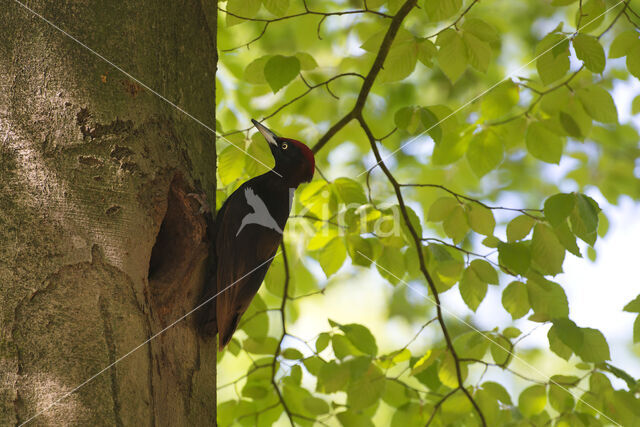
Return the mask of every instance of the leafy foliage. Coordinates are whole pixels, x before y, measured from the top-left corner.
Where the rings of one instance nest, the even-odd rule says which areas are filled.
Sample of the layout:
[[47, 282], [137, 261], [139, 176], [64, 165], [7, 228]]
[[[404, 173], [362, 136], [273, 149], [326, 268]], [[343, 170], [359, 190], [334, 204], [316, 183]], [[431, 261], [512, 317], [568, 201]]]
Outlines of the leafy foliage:
[[[234, 143], [265, 164], [273, 162], [258, 137], [252, 136], [248, 117], [264, 118], [279, 134], [300, 138], [315, 149], [319, 175], [298, 190], [281, 252], [220, 362], [238, 377], [220, 386], [219, 425], [267, 425], [287, 419], [291, 424], [392, 425], [631, 425], [640, 417], [637, 380], [613, 364], [607, 339], [599, 330], [572, 321], [563, 268], [567, 257], [593, 256], [608, 223], [601, 200], [615, 205], [620, 197], [640, 198], [636, 162], [640, 154], [636, 127], [623, 122], [611, 93], [618, 81], [640, 78], [640, 19], [635, 2], [555, 0], [548, 2], [481, 2], [474, 0], [379, 0], [357, 1], [230, 0], [220, 3], [221, 82], [218, 87], [220, 131]], [[388, 317], [379, 324], [305, 317], [304, 310], [330, 292], [347, 289], [355, 279], [367, 292], [371, 273], [389, 285]], [[218, 171], [223, 198], [244, 180], [267, 169], [220, 139]], [[536, 327], [545, 328], [549, 345], [534, 351], [519, 346]], [[623, 308], [636, 316], [630, 341], [640, 342], [640, 296]], [[440, 295], [458, 292], [469, 311], [454, 314]], [[411, 341], [399, 342], [391, 326], [401, 324], [417, 332]], [[500, 326], [487, 310], [502, 310], [514, 322]], [[484, 380], [484, 371], [501, 372], [505, 383]], [[368, 304], [365, 293], [361, 299], [343, 301], [346, 309]], [[308, 334], [295, 326], [319, 324], [318, 334]], [[484, 325], [495, 321], [495, 328], [478, 328], [475, 316], [481, 315]], [[640, 96], [631, 105], [632, 114], [640, 112]], [[627, 387], [612, 386], [611, 377], [620, 379]]]

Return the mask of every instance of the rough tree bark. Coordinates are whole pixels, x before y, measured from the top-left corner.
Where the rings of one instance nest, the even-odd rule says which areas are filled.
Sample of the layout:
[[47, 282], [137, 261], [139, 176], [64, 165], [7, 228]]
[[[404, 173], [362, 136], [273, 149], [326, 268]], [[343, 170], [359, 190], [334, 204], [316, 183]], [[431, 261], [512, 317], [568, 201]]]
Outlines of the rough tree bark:
[[[0, 0], [0, 268], [0, 425], [20, 425], [192, 309], [197, 303], [204, 278], [208, 246], [205, 221], [189, 192], [203, 190], [215, 206], [215, 135], [13, 0]], [[215, 127], [216, 3], [191, 0], [164, 2], [141, 0], [125, 2], [31, 0], [24, 4], [211, 127]], [[191, 315], [31, 421], [32, 425], [211, 425], [215, 424], [215, 342], [198, 339]]]

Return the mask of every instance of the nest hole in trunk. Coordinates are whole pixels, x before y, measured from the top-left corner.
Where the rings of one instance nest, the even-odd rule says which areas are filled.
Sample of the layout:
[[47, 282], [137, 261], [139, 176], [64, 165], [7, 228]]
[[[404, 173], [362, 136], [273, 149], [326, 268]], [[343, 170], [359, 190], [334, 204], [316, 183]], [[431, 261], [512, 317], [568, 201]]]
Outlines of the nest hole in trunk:
[[173, 177], [168, 190], [165, 213], [152, 250], [149, 263], [148, 278], [153, 306], [163, 319], [171, 321], [167, 316], [181, 314], [193, 308], [200, 293], [205, 279], [209, 243], [207, 239], [207, 222], [200, 210], [200, 203], [191, 195], [194, 191], [179, 173]]

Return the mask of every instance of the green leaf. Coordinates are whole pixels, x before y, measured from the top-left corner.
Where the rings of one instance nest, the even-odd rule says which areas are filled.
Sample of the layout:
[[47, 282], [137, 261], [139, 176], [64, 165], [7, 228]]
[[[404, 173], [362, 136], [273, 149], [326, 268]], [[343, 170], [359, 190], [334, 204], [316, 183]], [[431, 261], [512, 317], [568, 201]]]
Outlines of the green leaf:
[[555, 164], [559, 164], [563, 152], [564, 144], [564, 139], [559, 135], [550, 129], [550, 120], [544, 120], [531, 122], [527, 129], [525, 137], [527, 149], [531, 155], [545, 162]]
[[267, 385], [260, 385], [253, 383], [247, 383], [242, 389], [242, 396], [255, 400], [261, 399], [265, 397], [268, 393]]
[[490, 349], [492, 357], [495, 363], [502, 366], [506, 364], [509, 360], [510, 355], [511, 351], [511, 344], [509, 340], [502, 336], [498, 335], [493, 335]]
[[[456, 363], [455, 361], [449, 352], [447, 352], [444, 357], [439, 367], [438, 373], [438, 377], [441, 382], [446, 386], [450, 388], [458, 388], [458, 383], [456, 367]], [[463, 380], [466, 378], [468, 370], [466, 364], [461, 364], [460, 367]]]
[[576, 353], [583, 361], [595, 363], [602, 362], [606, 360], [610, 360], [610, 353], [608, 344], [603, 334], [599, 330], [590, 328], [581, 328], [583, 336], [583, 340], [581, 348]]
[[458, 12], [462, 5], [462, 0], [425, 0], [425, 10], [429, 17], [433, 21], [440, 21], [451, 17]]
[[491, 120], [499, 119], [507, 114], [518, 104], [519, 98], [519, 87], [511, 80], [507, 80], [494, 88], [481, 99], [481, 107], [482, 117]]
[[414, 71], [418, 58], [418, 41], [413, 38], [409, 41], [401, 42], [397, 40], [392, 45], [386, 57], [382, 71], [380, 73], [380, 81], [385, 83], [403, 80], [407, 77]]
[[306, 397], [303, 402], [304, 406], [309, 412], [315, 416], [325, 414], [331, 410], [328, 403], [322, 399], [315, 397]]
[[421, 108], [420, 113], [420, 119], [421, 123], [425, 130], [432, 138], [437, 145], [442, 141], [443, 137], [443, 129], [440, 125], [440, 121], [438, 117], [428, 108]]
[[568, 346], [564, 343], [558, 335], [558, 329], [554, 324], [549, 330], [547, 335], [549, 343], [550, 349], [560, 357], [568, 361], [574, 351]]
[[348, 366], [344, 364], [340, 364], [334, 361], [330, 361], [330, 362], [323, 364], [317, 376], [317, 391], [325, 393], [332, 393], [343, 390], [346, 386], [348, 382], [350, 374]]
[[417, 59], [424, 65], [430, 68], [433, 67], [433, 59], [437, 54], [437, 49], [434, 43], [427, 39], [423, 40], [418, 40], [417, 45]]
[[576, 237], [570, 229], [567, 221], [565, 219], [563, 222], [553, 227], [553, 230], [561, 244], [571, 253], [578, 257], [582, 257], [578, 245], [577, 247]]
[[537, 71], [544, 85], [548, 85], [565, 76], [570, 67], [569, 53], [567, 38], [564, 34], [552, 33], [544, 38], [538, 45], [536, 49], [536, 55], [538, 58], [536, 63]]
[[484, 73], [487, 71], [492, 57], [492, 50], [488, 42], [483, 41], [470, 32], [463, 32], [463, 40], [466, 46], [468, 59], [471, 66]]
[[416, 106], [409, 106], [397, 110], [394, 116], [394, 121], [397, 127], [411, 134], [420, 134], [427, 132], [437, 144], [442, 140], [443, 132], [439, 124], [439, 119], [432, 111], [427, 108]]
[[591, 85], [582, 88], [577, 91], [578, 98], [582, 104], [586, 112], [595, 120], [604, 123], [618, 123], [618, 115], [616, 107], [612, 97], [608, 92], [600, 86]]
[[471, 262], [467, 270], [469, 270], [480, 280], [486, 283], [491, 284], [498, 285], [499, 283], [498, 274], [490, 263], [484, 260], [480, 259], [476, 259]]
[[513, 327], [508, 327], [504, 329], [502, 334], [508, 339], [512, 339], [516, 338], [522, 334], [522, 332], [520, 329]]
[[254, 84], [267, 84], [267, 81], [264, 75], [264, 69], [267, 62], [272, 56], [271, 55], [267, 55], [256, 59], [247, 65], [244, 71], [244, 80], [249, 83]]
[[381, 255], [376, 261], [376, 266], [378, 271], [381, 276], [393, 284], [398, 284], [406, 272], [404, 258], [401, 252], [396, 248], [385, 246]]
[[545, 216], [551, 225], [556, 226], [564, 222], [574, 209], [576, 203], [574, 194], [560, 193], [547, 198], [544, 204], [544, 212]]
[[362, 325], [354, 323], [355, 324], [340, 325], [339, 327], [345, 334], [345, 335], [356, 348], [364, 353], [372, 356], [376, 356], [378, 351], [375, 338], [371, 333], [368, 328]]
[[586, 68], [595, 73], [599, 74], [604, 71], [606, 61], [604, 49], [597, 38], [593, 36], [580, 33], [573, 39], [573, 43], [578, 59], [582, 60]]
[[[254, 18], [257, 14], [260, 8], [262, 1], [260, 0], [228, 0], [226, 7], [227, 11], [243, 18]], [[241, 23], [248, 22], [244, 19], [238, 18], [227, 13], [226, 18], [227, 26], [230, 27]]]
[[459, 286], [460, 293], [464, 301], [471, 310], [475, 312], [477, 308], [487, 294], [487, 282], [481, 280], [471, 268], [467, 268], [464, 273], [461, 280]]
[[640, 315], [638, 315], [635, 320], [633, 326], [633, 343], [635, 344], [640, 342]]
[[529, 301], [534, 312], [534, 321], [546, 321], [559, 318], [567, 317], [569, 313], [568, 303], [566, 295], [562, 287], [558, 284], [547, 280], [541, 277], [529, 278], [527, 288]]
[[633, 99], [632, 104], [631, 110], [633, 115], [636, 115], [640, 113], [640, 94]]
[[387, 369], [391, 367], [395, 366], [399, 363], [404, 362], [410, 360], [411, 356], [411, 352], [407, 348], [395, 351], [389, 354], [382, 356], [378, 359], [381, 367]]
[[636, 313], [640, 313], [640, 293], [636, 298], [627, 304], [623, 309], [624, 311], [629, 312]]
[[275, 351], [278, 345], [278, 341], [272, 337], [256, 338], [250, 337], [243, 342], [243, 347], [246, 351], [250, 353], [259, 354], [272, 355]]
[[499, 263], [511, 271], [516, 274], [524, 275], [528, 271], [531, 261], [531, 251], [529, 245], [523, 242], [519, 242], [517, 243], [501, 243], [498, 245], [499, 257]]
[[319, 334], [318, 338], [316, 340], [315, 344], [316, 352], [319, 353], [323, 351], [328, 345], [330, 341], [331, 336], [327, 333], [322, 332], [324, 333]]
[[563, 111], [559, 111], [559, 121], [567, 135], [579, 139], [585, 138], [579, 125], [574, 118], [570, 115]]
[[351, 410], [360, 410], [376, 404], [381, 398], [384, 392], [386, 383], [385, 376], [374, 364], [370, 364], [368, 369], [363, 375], [356, 379], [351, 381], [347, 389], [347, 404]]
[[365, 267], [369, 267], [375, 257], [373, 244], [376, 243], [373, 239], [366, 239], [359, 236], [349, 235], [347, 238], [349, 255], [353, 264]]
[[431, 206], [427, 217], [428, 221], [437, 222], [443, 221], [450, 216], [451, 212], [461, 204], [453, 197], [443, 197], [436, 200]]
[[313, 375], [317, 377], [319, 375], [320, 369], [326, 364], [320, 357], [314, 356], [304, 358], [303, 363], [305, 368]]
[[[423, 422], [424, 415], [422, 406], [419, 404], [411, 402], [406, 404], [394, 411], [391, 421], [390, 427], [401, 427], [419, 425]], [[388, 382], [387, 388], [394, 383]]]
[[453, 84], [459, 79], [466, 69], [468, 64], [467, 48], [461, 36], [454, 30], [449, 28], [440, 33], [437, 38], [436, 43], [439, 47], [437, 58], [439, 65], [442, 71]]
[[606, 8], [604, 0], [589, 0], [583, 4], [581, 11], [583, 16], [580, 19], [580, 11], [576, 11], [576, 27], [578, 26], [578, 22], [580, 22], [580, 29], [587, 31], [595, 31], [600, 26], [604, 19]]
[[475, 391], [474, 395], [476, 402], [483, 414], [487, 424], [492, 426], [497, 425], [497, 421], [500, 415], [500, 407], [496, 398], [484, 389], [480, 389]]
[[331, 338], [332, 346], [334, 353], [337, 358], [341, 360], [359, 353], [358, 349], [342, 334], [334, 334]]
[[282, 351], [282, 355], [285, 359], [294, 360], [298, 360], [303, 358], [303, 354], [298, 350], [294, 348], [288, 348]]
[[264, 75], [274, 94], [298, 76], [301, 68], [300, 61], [295, 57], [290, 57], [279, 55], [275, 55], [267, 61], [264, 67]]
[[318, 256], [318, 260], [326, 276], [329, 277], [339, 270], [346, 258], [346, 248], [344, 242], [341, 238], [337, 237], [331, 240], [320, 252]]
[[[612, 365], [607, 363], [598, 366], [605, 370], [612, 373], [612, 374], [626, 382], [629, 389], [633, 389], [636, 387], [637, 383], [634, 377], [629, 374], [625, 371]], [[579, 380], [577, 377], [575, 381], [576, 384]], [[590, 370], [590, 367], [586, 368]]]
[[435, 360], [434, 354], [431, 350], [427, 350], [427, 351], [423, 356], [419, 358], [415, 358], [411, 363], [413, 363], [411, 373], [412, 375], [416, 375], [423, 371], [433, 364]]
[[546, 275], [555, 275], [562, 272], [562, 267], [565, 255], [565, 248], [560, 242], [551, 228], [544, 224], [539, 223], [535, 225], [531, 244], [532, 264], [537, 270]]
[[533, 385], [524, 390], [520, 395], [518, 401], [518, 406], [521, 413], [526, 417], [531, 417], [540, 413], [544, 410], [547, 402], [545, 385]]
[[463, 30], [474, 35], [479, 39], [486, 42], [491, 43], [497, 42], [500, 40], [498, 32], [489, 24], [485, 21], [479, 19], [473, 18], [469, 18], [465, 17], [462, 27]]
[[418, 106], [407, 106], [396, 111], [394, 118], [395, 125], [399, 128], [411, 134], [415, 134], [422, 133], [424, 130], [421, 120], [422, 107]]
[[448, 217], [444, 219], [443, 226], [445, 232], [456, 244], [462, 241], [465, 237], [469, 229], [466, 216], [463, 207], [458, 204], [450, 213]]
[[242, 176], [245, 164], [246, 155], [239, 147], [244, 148], [244, 146], [239, 144], [235, 141], [232, 141], [235, 146], [226, 146], [218, 156], [218, 173], [222, 184], [226, 186], [232, 183]]
[[289, 6], [289, 0], [263, 0], [263, 4], [268, 11], [274, 15], [280, 17], [285, 15], [288, 10]]
[[409, 402], [410, 395], [406, 388], [401, 384], [395, 381], [391, 380], [386, 380], [385, 391], [382, 400], [389, 405], [394, 408], [398, 408], [404, 405]]
[[566, 345], [576, 353], [583, 345], [584, 336], [581, 328], [578, 327], [574, 322], [567, 318], [561, 318], [559, 319], [554, 319], [552, 328], [559, 339]]
[[561, 413], [568, 412], [572, 410], [575, 404], [574, 398], [571, 393], [567, 391], [566, 387], [564, 387], [554, 384], [549, 385], [549, 391], [548, 396], [550, 405], [556, 410]]
[[480, 386], [486, 391], [493, 396], [498, 400], [506, 405], [512, 405], [512, 401], [510, 396], [506, 389], [500, 384], [495, 382], [487, 381]]
[[630, 52], [627, 56], [626, 63], [628, 71], [635, 77], [640, 79], [640, 42], [635, 43]]
[[490, 342], [485, 336], [475, 331], [468, 331], [456, 337], [453, 342], [454, 348], [460, 358], [482, 359], [488, 349]]
[[361, 184], [349, 178], [341, 177], [333, 181], [332, 184], [342, 202], [347, 205], [351, 204], [355, 204], [359, 205], [367, 203], [367, 198]]
[[513, 281], [505, 288], [502, 294], [502, 302], [503, 306], [511, 315], [514, 320], [521, 318], [528, 313], [531, 307], [530, 307], [527, 288], [525, 284], [519, 281]]
[[269, 328], [269, 318], [266, 312], [266, 305], [262, 299], [258, 296], [253, 300], [241, 322], [239, 327], [246, 332], [248, 336], [256, 338], [262, 338], [267, 336]]
[[594, 244], [597, 238], [598, 216], [600, 209], [597, 203], [591, 198], [583, 194], [576, 194], [576, 207], [570, 216], [571, 228], [575, 235], [590, 245]]
[[528, 236], [536, 222], [536, 220], [530, 216], [526, 215], [520, 215], [509, 222], [506, 229], [506, 233], [508, 242], [514, 242], [518, 240], [522, 240]]
[[491, 210], [477, 203], [470, 203], [464, 206], [466, 207], [470, 227], [474, 231], [485, 236], [489, 236], [493, 235], [496, 223], [494, 216]]
[[[405, 206], [406, 212], [410, 224], [417, 236], [422, 236], [422, 228], [420, 219], [413, 209], [409, 206]], [[406, 242], [413, 245], [413, 237], [412, 233], [410, 229], [404, 221], [400, 222], [400, 223], [403, 236]]]
[[498, 133], [491, 130], [483, 130], [477, 134], [472, 138], [467, 151], [467, 159], [474, 173], [480, 178], [495, 168], [502, 162], [504, 155], [504, 145]]
[[357, 413], [349, 410], [350, 411], [339, 412], [336, 416], [338, 420], [343, 427], [375, 427], [369, 416], [365, 415], [361, 413]]
[[639, 38], [640, 34], [634, 30], [628, 30], [630, 31], [625, 31], [618, 34], [611, 44], [609, 54], [609, 58], [618, 58], [626, 56], [634, 45], [638, 43]]
[[303, 70], [310, 70], [314, 69], [318, 67], [318, 65], [315, 59], [309, 54], [305, 52], [299, 52], [294, 56], [299, 60], [300, 64], [300, 69]]

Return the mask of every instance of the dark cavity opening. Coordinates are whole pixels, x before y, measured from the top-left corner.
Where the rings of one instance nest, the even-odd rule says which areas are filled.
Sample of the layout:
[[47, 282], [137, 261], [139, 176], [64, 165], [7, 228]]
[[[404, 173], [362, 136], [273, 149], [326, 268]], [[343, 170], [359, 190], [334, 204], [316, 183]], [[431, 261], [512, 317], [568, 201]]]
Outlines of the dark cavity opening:
[[148, 274], [149, 283], [155, 305], [165, 306], [186, 303], [197, 291], [194, 281], [202, 280], [201, 276], [204, 269], [208, 252], [208, 243], [206, 237], [206, 222], [203, 216], [199, 213], [200, 203], [189, 195], [193, 190], [180, 175], [176, 175], [171, 182], [168, 193], [166, 211], [151, 252]]

